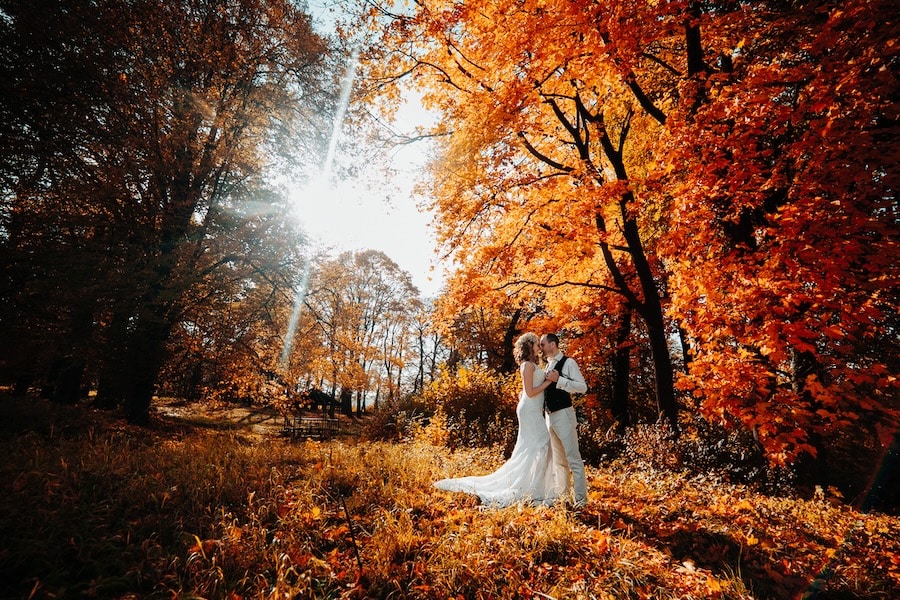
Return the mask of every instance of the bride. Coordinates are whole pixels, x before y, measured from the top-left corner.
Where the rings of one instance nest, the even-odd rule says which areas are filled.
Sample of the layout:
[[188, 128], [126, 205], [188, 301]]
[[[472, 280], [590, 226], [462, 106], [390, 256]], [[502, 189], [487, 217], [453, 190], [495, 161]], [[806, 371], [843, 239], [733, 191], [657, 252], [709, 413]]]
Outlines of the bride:
[[554, 475], [555, 466], [551, 456], [550, 436], [543, 416], [544, 390], [553, 383], [545, 379], [545, 373], [536, 365], [539, 349], [539, 339], [535, 334], [528, 332], [519, 337], [514, 345], [514, 358], [518, 364], [523, 385], [516, 411], [519, 425], [515, 446], [511, 456], [499, 469], [487, 475], [445, 479], [435, 482], [434, 486], [442, 490], [466, 492], [477, 495], [483, 504], [498, 507], [508, 506], [519, 502], [551, 505], [564, 491], [565, 477]]

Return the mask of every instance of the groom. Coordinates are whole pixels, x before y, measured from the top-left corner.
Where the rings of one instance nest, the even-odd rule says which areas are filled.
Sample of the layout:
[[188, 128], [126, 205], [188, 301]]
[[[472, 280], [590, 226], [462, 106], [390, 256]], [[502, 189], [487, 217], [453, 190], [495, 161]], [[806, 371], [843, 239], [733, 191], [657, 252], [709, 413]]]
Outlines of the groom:
[[548, 333], [541, 337], [540, 346], [547, 363], [547, 379], [556, 382], [545, 390], [548, 427], [550, 434], [553, 459], [557, 465], [556, 473], [572, 472], [574, 484], [574, 508], [583, 508], [587, 502], [587, 488], [584, 464], [580, 454], [576, 427], [577, 423], [570, 393], [584, 394], [587, 390], [587, 385], [576, 362], [571, 358], [563, 355], [559, 348], [559, 339], [556, 334]]

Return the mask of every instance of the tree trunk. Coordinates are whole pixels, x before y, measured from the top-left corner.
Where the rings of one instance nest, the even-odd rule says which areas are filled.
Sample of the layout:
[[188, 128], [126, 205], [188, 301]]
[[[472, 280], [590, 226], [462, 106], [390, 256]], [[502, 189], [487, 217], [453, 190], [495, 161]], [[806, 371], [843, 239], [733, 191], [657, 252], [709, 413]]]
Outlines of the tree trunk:
[[166, 341], [170, 330], [169, 324], [161, 319], [152, 319], [141, 327], [137, 328], [131, 341], [126, 369], [128, 383], [124, 400], [124, 408], [127, 420], [133, 424], [146, 425], [149, 421], [149, 412], [156, 383], [163, 361]]
[[356, 403], [356, 411], [357, 415], [361, 415], [365, 412], [364, 401], [365, 395], [363, 390], [358, 390], [356, 396], [357, 394]]
[[675, 394], [673, 369], [666, 336], [663, 318], [660, 307], [658, 312], [652, 311], [646, 320], [653, 358], [656, 387], [657, 405], [661, 419], [665, 419], [674, 435], [678, 437], [679, 431]]
[[122, 361], [116, 361], [108, 360], [103, 366], [98, 379], [98, 387], [96, 396], [92, 404], [94, 407], [103, 410], [112, 410], [122, 405], [125, 395], [125, 384], [121, 369]]
[[104, 410], [112, 410], [123, 404], [127, 388], [126, 368], [127, 346], [127, 327], [130, 311], [126, 311], [123, 307], [119, 307], [113, 312], [110, 324], [103, 335], [105, 339], [98, 377], [98, 389], [93, 404], [96, 408]]
[[[633, 196], [629, 191], [621, 197], [619, 209], [624, 223], [623, 233], [641, 289], [642, 299], [634, 292], [616, 263], [606, 242], [601, 242], [600, 245], [605, 261], [618, 289], [642, 318], [647, 328], [654, 368], [655, 390], [658, 410], [661, 418], [665, 418], [673, 435], [678, 436], [679, 432], [675, 397], [673, 365], [669, 351], [662, 305], [651, 268], [642, 245], [636, 220], [628, 215], [627, 207]], [[619, 161], [613, 163], [622, 180], [626, 180], [624, 166], [620, 161], [620, 157], [608, 154]], [[606, 228], [604, 218], [598, 213], [595, 218], [598, 229], [605, 234]]]
[[191, 374], [186, 392], [188, 399], [194, 401], [199, 400], [201, 396], [200, 389], [203, 378], [203, 359], [198, 357], [191, 369]]
[[[622, 232], [639, 284], [642, 298], [636, 294], [617, 265], [606, 242], [601, 242], [601, 249], [606, 263], [617, 286], [646, 324], [654, 367], [657, 405], [660, 417], [666, 419], [673, 435], [679, 435], [675, 397], [673, 365], [669, 352], [662, 304], [654, 275], [642, 243], [636, 218], [629, 208], [635, 198], [631, 190], [623, 193], [618, 200], [618, 211], [622, 226]], [[589, 119], [598, 124], [600, 134], [600, 143], [604, 153], [612, 165], [617, 181], [628, 182], [628, 176], [621, 148], [614, 147], [608, 134], [602, 117], [581, 112]], [[596, 216], [597, 227], [605, 234], [606, 228], [604, 218], [599, 212]]]
[[507, 373], [516, 372], [517, 366], [513, 354], [513, 347], [518, 331], [518, 323], [521, 317], [522, 309], [516, 309], [513, 314], [504, 334], [503, 347], [503, 361], [501, 367], [502, 372]]
[[[803, 455], [795, 467], [799, 477], [799, 482], [803, 485], [821, 485], [824, 489], [830, 482], [829, 477], [830, 473], [827, 454], [827, 449], [823, 439], [814, 429], [808, 432], [807, 442], [816, 449], [816, 456]], [[806, 402], [814, 404], [810, 394], [806, 388], [806, 381], [809, 376], [815, 374], [821, 381], [822, 376], [818, 361], [813, 353], [806, 351], [801, 351], [791, 348], [790, 353], [790, 367], [792, 392], [803, 397]]]
[[[643, 300], [637, 309], [645, 321], [650, 342], [655, 376], [657, 404], [660, 416], [666, 419], [674, 435], [679, 435], [675, 397], [673, 366], [669, 351], [662, 306], [654, 277], [642, 245], [636, 220], [632, 218], [625, 220], [624, 234], [635, 268], [643, 295]], [[629, 191], [623, 198], [621, 204], [621, 213], [624, 218], [627, 214], [627, 203], [634, 199]]]
[[630, 424], [630, 419], [628, 411], [628, 401], [630, 377], [631, 345], [627, 343], [631, 331], [632, 309], [626, 302], [621, 309], [615, 340], [616, 345], [613, 362], [614, 374], [611, 411], [616, 422], [617, 432], [621, 435]]
[[[335, 416], [335, 411], [337, 403], [336, 396], [335, 396], [337, 389], [336, 384], [332, 383], [331, 389], [328, 395], [329, 400], [327, 405], [328, 417], [333, 419]], [[324, 412], [324, 405], [323, 410]]]
[[414, 383], [412, 393], [415, 396], [419, 395], [424, 388], [425, 366], [426, 355], [425, 352], [425, 336], [422, 328], [419, 328], [417, 333], [418, 355], [419, 357], [417, 373]]
[[82, 380], [86, 365], [85, 360], [79, 357], [73, 357], [69, 356], [61, 360], [58, 369], [56, 373], [52, 396], [52, 401], [63, 404], [75, 404], [79, 401], [82, 384]]
[[348, 388], [342, 388], [340, 396], [340, 400], [341, 410], [344, 415], [348, 416], [352, 416], [352, 390]]
[[90, 295], [86, 294], [72, 303], [69, 321], [69, 331], [63, 336], [65, 347], [65, 355], [60, 357], [54, 364], [52, 400], [62, 404], [75, 404], [81, 399], [82, 385], [87, 364], [85, 349], [89, 347], [93, 333], [95, 320], [94, 309], [94, 300]]
[[691, 2], [688, 12], [689, 17], [685, 24], [685, 36], [688, 72], [689, 77], [706, 70], [706, 65], [703, 59], [703, 51], [700, 26], [699, 22], [701, 14], [701, 9], [700, 2]]

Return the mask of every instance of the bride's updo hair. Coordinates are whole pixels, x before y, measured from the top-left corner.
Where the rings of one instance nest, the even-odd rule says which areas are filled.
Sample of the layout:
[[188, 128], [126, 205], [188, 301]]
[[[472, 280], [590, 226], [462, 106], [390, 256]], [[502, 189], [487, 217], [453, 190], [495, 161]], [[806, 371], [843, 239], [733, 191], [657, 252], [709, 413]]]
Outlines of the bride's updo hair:
[[521, 364], [526, 361], [537, 362], [537, 357], [534, 348], [534, 344], [539, 341], [536, 334], [529, 332], [520, 336], [515, 342], [513, 352], [513, 357], [517, 364]]

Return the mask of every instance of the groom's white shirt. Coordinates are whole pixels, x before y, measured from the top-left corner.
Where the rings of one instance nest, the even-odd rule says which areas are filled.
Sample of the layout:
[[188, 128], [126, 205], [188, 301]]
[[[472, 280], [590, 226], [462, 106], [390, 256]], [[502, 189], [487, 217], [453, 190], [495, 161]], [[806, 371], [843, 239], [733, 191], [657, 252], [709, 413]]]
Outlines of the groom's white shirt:
[[[556, 384], [557, 388], [570, 393], [584, 394], [587, 390], [587, 386], [576, 361], [569, 357], [563, 365], [560, 377]], [[548, 359], [548, 370], [551, 370], [564, 355], [561, 351], [554, 357]]]

